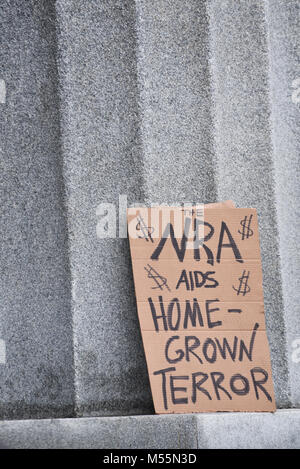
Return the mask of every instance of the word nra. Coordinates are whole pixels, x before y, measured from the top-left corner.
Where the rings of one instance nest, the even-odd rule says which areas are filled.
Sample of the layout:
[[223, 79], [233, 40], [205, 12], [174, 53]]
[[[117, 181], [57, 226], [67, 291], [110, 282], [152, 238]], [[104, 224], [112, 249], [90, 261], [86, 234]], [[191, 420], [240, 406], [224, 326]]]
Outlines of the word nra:
[[[192, 219], [186, 217], [184, 231], [181, 240], [177, 241], [172, 223], [168, 223], [157, 246], [151, 256], [151, 260], [158, 260], [161, 253], [168, 239], [170, 239], [174, 248], [179, 261], [183, 262], [184, 260], [189, 238], [189, 233]], [[202, 220], [194, 219], [194, 235], [193, 240], [194, 258], [196, 261], [200, 261], [200, 248], [205, 251], [207, 258], [207, 263], [214, 265], [214, 260], [215, 258], [212, 250], [205, 243], [213, 237], [215, 230], [211, 224]], [[216, 258], [216, 262], [221, 263], [222, 249], [231, 249], [237, 262], [243, 263], [242, 257], [234, 238], [227, 225], [226, 222], [222, 221], [218, 238], [219, 237]], [[203, 233], [203, 228], [199, 228], [204, 226], [209, 229], [208, 233], [204, 236], [200, 237], [199, 232]]]

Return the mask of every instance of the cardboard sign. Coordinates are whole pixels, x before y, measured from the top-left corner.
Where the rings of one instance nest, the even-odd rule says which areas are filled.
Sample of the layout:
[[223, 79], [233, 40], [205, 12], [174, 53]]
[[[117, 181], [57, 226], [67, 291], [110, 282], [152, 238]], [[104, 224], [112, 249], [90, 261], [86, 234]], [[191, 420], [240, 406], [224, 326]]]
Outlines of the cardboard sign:
[[265, 327], [261, 265], [257, 216], [255, 209], [234, 208], [232, 201], [218, 204], [185, 208], [177, 207], [134, 208], [128, 210], [128, 229], [139, 319], [156, 413], [173, 413], [223, 411], [275, 411], [275, 404], [269, 350]]

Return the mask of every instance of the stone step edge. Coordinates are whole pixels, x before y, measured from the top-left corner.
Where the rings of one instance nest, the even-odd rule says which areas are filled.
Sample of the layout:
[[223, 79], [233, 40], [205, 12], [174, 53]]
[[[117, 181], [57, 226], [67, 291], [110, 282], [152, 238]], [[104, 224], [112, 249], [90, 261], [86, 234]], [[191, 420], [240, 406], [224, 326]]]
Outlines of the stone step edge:
[[0, 448], [43, 448], [47, 449], [64, 448], [125, 449], [178, 449], [255, 448], [300, 448], [300, 409], [285, 409], [270, 413], [217, 413], [127, 416], [117, 417], [91, 417], [56, 419], [24, 420], [0, 421]]

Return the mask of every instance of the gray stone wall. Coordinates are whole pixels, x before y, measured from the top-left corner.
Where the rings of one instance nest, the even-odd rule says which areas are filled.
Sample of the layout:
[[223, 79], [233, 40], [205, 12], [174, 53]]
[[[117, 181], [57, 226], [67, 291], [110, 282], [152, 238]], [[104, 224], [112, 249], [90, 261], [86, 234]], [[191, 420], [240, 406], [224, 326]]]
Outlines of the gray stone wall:
[[[0, 395], [0, 415], [2, 419], [154, 413], [136, 311], [127, 238], [101, 239], [97, 236], [97, 225], [104, 215], [102, 203], [118, 204], [120, 194], [126, 195], [129, 203], [205, 203], [231, 198], [240, 206], [252, 206], [258, 209], [262, 252], [267, 329], [271, 350], [277, 405], [281, 407], [299, 406], [299, 364], [293, 353], [300, 337], [299, 290], [299, 252], [297, 245], [299, 222], [299, 139], [300, 85], [299, 52], [300, 1], [261, 0], [100, 0], [4, 0], [1, 17], [0, 80], [1, 161], [3, 177], [1, 184], [1, 208]], [[124, 217], [124, 210], [119, 209], [116, 217]]]
[[0, 333], [0, 338], [5, 345], [5, 363], [0, 364], [0, 416], [10, 418], [59, 415], [69, 416], [74, 414], [74, 371], [70, 272], [67, 235], [60, 130], [60, 117], [57, 88], [58, 82], [55, 24], [56, 18], [53, 2], [47, 0], [37, 1], [2, 1], [0, 20], [1, 24], [0, 77], [6, 83], [6, 96], [0, 105], [1, 139], [1, 217], [0, 228], [1, 232]]

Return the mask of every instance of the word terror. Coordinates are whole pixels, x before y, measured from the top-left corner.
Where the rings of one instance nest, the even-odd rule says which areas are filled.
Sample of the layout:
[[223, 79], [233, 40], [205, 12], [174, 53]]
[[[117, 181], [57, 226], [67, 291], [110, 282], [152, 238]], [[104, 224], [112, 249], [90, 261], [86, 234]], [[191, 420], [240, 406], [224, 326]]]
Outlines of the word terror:
[[260, 400], [262, 396], [272, 403], [272, 399], [264, 385], [268, 380], [269, 377], [267, 371], [260, 367], [252, 367], [248, 375], [236, 373], [228, 377], [219, 371], [215, 371], [207, 373], [198, 371], [189, 375], [179, 376], [171, 373], [176, 371], [176, 367], [170, 367], [153, 372], [154, 376], [161, 375], [163, 401], [165, 410], [168, 410], [168, 396], [170, 396], [172, 405], [185, 405], [191, 402], [194, 404], [203, 399], [212, 401], [213, 399], [222, 400], [232, 400], [234, 396], [247, 396], [251, 392], [251, 388], [254, 389], [256, 400]]

